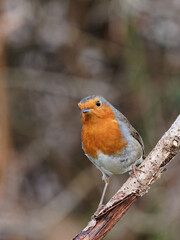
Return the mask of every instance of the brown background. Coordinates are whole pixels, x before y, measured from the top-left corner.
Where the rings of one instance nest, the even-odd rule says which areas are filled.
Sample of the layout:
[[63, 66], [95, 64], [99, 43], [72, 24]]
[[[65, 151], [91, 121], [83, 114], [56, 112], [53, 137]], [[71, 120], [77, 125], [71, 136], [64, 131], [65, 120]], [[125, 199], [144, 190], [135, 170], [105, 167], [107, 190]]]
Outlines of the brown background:
[[[88, 95], [97, 94], [101, 95], [111, 102], [118, 109], [125, 114], [132, 124], [142, 135], [145, 145], [146, 155], [154, 147], [158, 140], [179, 114], [180, 104], [180, 5], [177, 0], [154, 0], [150, 1], [130, 0], [101, 0], [97, 1], [89, 0], [44, 0], [40, 1], [24, 0], [1, 1], [0, 44], [1, 82], [6, 84], [1, 86], [0, 134], [1, 158], [0, 235], [1, 240], [69, 240], [84, 227], [91, 217], [97, 206], [103, 187], [100, 173], [83, 154], [80, 137], [81, 127], [80, 114], [77, 105], [80, 100]], [[178, 240], [180, 233], [180, 161], [179, 156], [168, 166], [168, 170], [146, 195], [135, 204], [105, 239], [118, 240], [126, 239], [131, 240]], [[106, 201], [116, 192], [127, 178], [127, 174], [112, 177], [106, 197]]]

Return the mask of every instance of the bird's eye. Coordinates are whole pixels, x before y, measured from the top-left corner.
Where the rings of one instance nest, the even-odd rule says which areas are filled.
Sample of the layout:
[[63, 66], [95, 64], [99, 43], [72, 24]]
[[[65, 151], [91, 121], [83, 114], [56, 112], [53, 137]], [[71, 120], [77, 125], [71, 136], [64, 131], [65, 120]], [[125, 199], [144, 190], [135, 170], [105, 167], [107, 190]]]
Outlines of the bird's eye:
[[97, 101], [96, 104], [96, 106], [100, 107], [101, 106], [101, 102], [99, 101]]

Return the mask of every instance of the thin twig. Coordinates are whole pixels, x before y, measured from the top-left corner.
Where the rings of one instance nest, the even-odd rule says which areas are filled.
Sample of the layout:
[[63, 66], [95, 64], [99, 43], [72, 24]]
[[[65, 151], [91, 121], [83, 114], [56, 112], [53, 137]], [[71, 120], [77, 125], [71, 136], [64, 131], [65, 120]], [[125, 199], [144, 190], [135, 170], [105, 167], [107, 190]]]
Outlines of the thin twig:
[[166, 166], [176, 155], [180, 150], [180, 114], [176, 120], [166, 133], [162, 137], [154, 148], [139, 167], [142, 170], [137, 173], [140, 180], [142, 184], [140, 184], [135, 177], [131, 176], [128, 179], [120, 189], [111, 199], [100, 212], [100, 213], [89, 222], [85, 229], [74, 238], [74, 240], [90, 240], [103, 239], [105, 236], [112, 228], [122, 216], [137, 199], [147, 193], [150, 187], [161, 175], [164, 171]]

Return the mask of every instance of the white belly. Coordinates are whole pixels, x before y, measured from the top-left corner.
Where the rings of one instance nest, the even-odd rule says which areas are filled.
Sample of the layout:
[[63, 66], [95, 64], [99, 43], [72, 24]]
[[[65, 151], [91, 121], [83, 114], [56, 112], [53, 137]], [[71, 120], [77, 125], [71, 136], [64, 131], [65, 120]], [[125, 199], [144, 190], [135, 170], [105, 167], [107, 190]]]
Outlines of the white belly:
[[142, 154], [138, 154], [140, 153], [140, 144], [132, 137], [131, 141], [129, 141], [129, 144], [123, 149], [119, 155], [106, 155], [99, 151], [97, 155], [97, 158], [93, 158], [88, 155], [87, 156], [103, 174], [110, 176], [114, 174], [121, 174], [131, 170], [132, 168], [132, 164], [136, 162], [138, 164], [142, 162]]

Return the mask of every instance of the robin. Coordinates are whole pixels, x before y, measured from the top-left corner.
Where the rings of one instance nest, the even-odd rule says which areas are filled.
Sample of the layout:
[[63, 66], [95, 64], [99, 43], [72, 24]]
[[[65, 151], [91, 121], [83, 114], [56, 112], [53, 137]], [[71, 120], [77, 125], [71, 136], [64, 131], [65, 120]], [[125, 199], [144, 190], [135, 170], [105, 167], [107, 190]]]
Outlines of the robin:
[[126, 172], [132, 170], [134, 174], [138, 179], [136, 172], [136, 167], [142, 162], [144, 155], [144, 146], [142, 138], [139, 134], [132, 126], [124, 115], [110, 104], [107, 100], [100, 96], [93, 95], [85, 98], [80, 101], [78, 105], [81, 111], [81, 119], [83, 124], [82, 129], [82, 147], [86, 155], [89, 159], [102, 173], [102, 178], [105, 182], [104, 189], [96, 213], [101, 209], [106, 190], [109, 183], [110, 177], [114, 174], [121, 174]]

